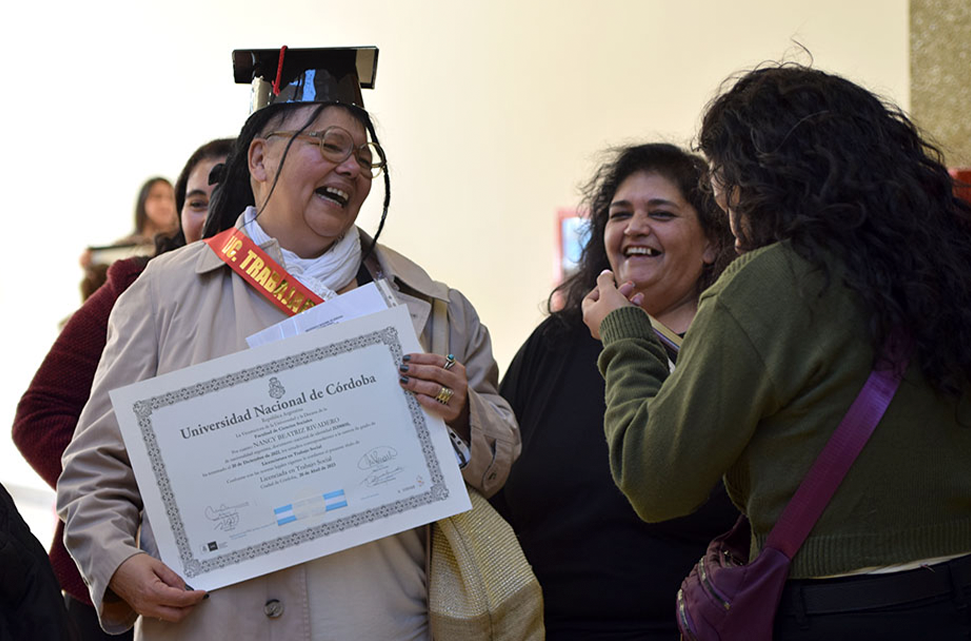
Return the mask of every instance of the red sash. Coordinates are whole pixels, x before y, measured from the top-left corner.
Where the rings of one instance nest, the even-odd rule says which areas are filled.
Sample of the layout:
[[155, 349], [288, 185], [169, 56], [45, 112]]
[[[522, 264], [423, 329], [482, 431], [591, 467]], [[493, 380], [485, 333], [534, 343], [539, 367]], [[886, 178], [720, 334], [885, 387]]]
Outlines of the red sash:
[[205, 241], [215, 253], [241, 277], [285, 313], [291, 316], [323, 302], [323, 299], [303, 285], [268, 255], [247, 236], [236, 228], [230, 228]]

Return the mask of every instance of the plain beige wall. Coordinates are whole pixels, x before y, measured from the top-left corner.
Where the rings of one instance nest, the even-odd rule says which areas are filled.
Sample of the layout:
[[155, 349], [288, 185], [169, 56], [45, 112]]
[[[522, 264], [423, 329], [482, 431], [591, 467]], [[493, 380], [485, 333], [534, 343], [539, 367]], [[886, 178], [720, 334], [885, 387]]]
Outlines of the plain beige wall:
[[933, 135], [949, 166], [971, 168], [971, 120], [967, 116], [968, 106], [971, 102], [971, 75], [968, 70], [971, 63], [971, 3], [967, 0], [911, 0], [910, 5], [910, 40], [911, 108], [915, 122]]
[[[392, 210], [382, 240], [424, 265], [431, 275], [463, 290], [492, 331], [497, 360], [503, 368], [542, 316], [541, 306], [551, 287], [556, 211], [577, 205], [577, 186], [591, 174], [597, 152], [607, 146], [653, 139], [690, 142], [701, 109], [727, 74], [784, 55], [806, 62], [795, 41], [810, 49], [817, 67], [838, 71], [908, 106], [908, 6], [906, 0], [732, 0], [626, 0], [324, 1], [320, 0], [144, 3], [95, 0], [81, 3], [20, 3], [4, 10], [3, 156], [0, 160], [5, 234], [5, 277], [0, 279], [5, 345], [4, 385], [0, 388], [0, 423], [10, 425], [18, 399], [56, 335], [56, 324], [77, 306], [78, 256], [83, 245], [109, 242], [129, 231], [134, 198], [141, 181], [157, 173], [174, 178], [190, 151], [209, 138], [236, 134], [246, 115], [248, 87], [232, 85], [230, 50], [245, 47], [302, 47], [371, 44], [381, 47], [376, 89], [365, 96], [392, 164]], [[44, 487], [3, 436], [0, 483]], [[359, 222], [373, 231], [381, 193], [379, 182]]]

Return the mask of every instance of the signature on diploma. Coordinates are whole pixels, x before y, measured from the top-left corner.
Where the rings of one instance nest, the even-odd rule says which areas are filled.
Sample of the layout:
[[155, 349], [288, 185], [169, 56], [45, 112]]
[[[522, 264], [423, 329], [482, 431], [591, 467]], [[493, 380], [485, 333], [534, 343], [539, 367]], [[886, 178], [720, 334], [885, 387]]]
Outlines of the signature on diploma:
[[363, 455], [358, 464], [359, 469], [366, 470], [385, 465], [397, 458], [398, 454], [394, 448], [389, 446], [378, 446], [370, 450]]
[[229, 506], [222, 504], [218, 507], [206, 506], [205, 513], [206, 518], [214, 522], [214, 530], [226, 532], [233, 531], [239, 523], [239, 509], [249, 506], [248, 502], [239, 505]]
[[397, 466], [392, 468], [391, 465], [398, 455], [397, 451], [392, 446], [378, 446], [365, 453], [359, 461], [358, 468], [369, 472], [362, 482], [367, 488], [394, 481], [404, 468]]
[[401, 467], [396, 467], [392, 469], [388, 469], [384, 466], [373, 470], [362, 482], [366, 487], [374, 487], [378, 485], [394, 481], [400, 473], [405, 469]]

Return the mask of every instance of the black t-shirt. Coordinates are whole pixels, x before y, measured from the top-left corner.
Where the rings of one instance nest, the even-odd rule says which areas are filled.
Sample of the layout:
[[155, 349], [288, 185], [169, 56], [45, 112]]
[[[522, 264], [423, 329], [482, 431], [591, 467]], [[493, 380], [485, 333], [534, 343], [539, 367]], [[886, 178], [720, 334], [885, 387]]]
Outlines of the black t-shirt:
[[680, 583], [703, 554], [710, 540], [730, 528], [739, 515], [720, 483], [707, 504], [690, 516], [652, 525], [641, 521], [611, 478], [604, 429], [604, 382], [596, 367], [601, 346], [577, 317], [567, 323], [552, 316], [537, 328], [516, 355], [501, 383], [500, 392], [511, 404], [521, 425], [523, 448], [502, 491], [493, 500], [493, 504], [513, 526], [544, 590], [547, 637], [550, 641], [588, 639], [677, 639], [675, 600]]

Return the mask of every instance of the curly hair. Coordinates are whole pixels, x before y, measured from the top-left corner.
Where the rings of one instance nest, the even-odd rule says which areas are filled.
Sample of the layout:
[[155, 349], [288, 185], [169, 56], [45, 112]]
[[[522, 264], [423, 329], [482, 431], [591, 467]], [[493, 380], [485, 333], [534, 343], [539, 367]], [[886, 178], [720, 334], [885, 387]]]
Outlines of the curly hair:
[[942, 161], [940, 150], [927, 141], [899, 108], [842, 77], [794, 64], [783, 64], [749, 71], [707, 106], [699, 136], [699, 146], [711, 162], [711, 170], [725, 194], [742, 251], [783, 240], [824, 274], [829, 284], [833, 276], [827, 257], [842, 262], [840, 274], [846, 285], [858, 295], [868, 317], [868, 329], [876, 354], [892, 332], [903, 330], [910, 339], [922, 372], [936, 390], [958, 394], [971, 376], [971, 207], [954, 196], [954, 183]]
[[[281, 123], [288, 113], [307, 104], [297, 103], [280, 103], [265, 107], [253, 113], [244, 124], [223, 169], [219, 188], [214, 191], [209, 213], [203, 231], [203, 238], [209, 238], [232, 226], [246, 207], [255, 205], [255, 199], [251, 189], [248, 165], [248, 153], [251, 142], [273, 124]], [[298, 134], [311, 125], [325, 108], [333, 106], [342, 107], [359, 120], [366, 129], [372, 141], [380, 145], [371, 118], [367, 112], [355, 106], [332, 103], [319, 103], [298, 130]], [[377, 230], [363, 256], [362, 261], [372, 252], [385, 223], [389, 207], [391, 191], [389, 172], [386, 165], [383, 172], [385, 192], [382, 212]], [[295, 137], [288, 140], [270, 190], [270, 195], [275, 188]], [[387, 162], [382, 150], [382, 160]]]
[[[604, 233], [609, 217], [609, 207], [618, 188], [631, 175], [640, 172], [656, 173], [676, 185], [684, 198], [696, 211], [702, 230], [715, 249], [716, 259], [712, 264], [705, 266], [697, 285], [698, 294], [714, 282], [728, 263], [734, 258], [733, 241], [724, 213], [718, 208], [705, 185], [708, 181], [707, 163], [702, 158], [673, 145], [665, 143], [650, 143], [607, 150], [609, 160], [600, 166], [591, 180], [584, 186], [581, 207], [588, 215], [585, 229], [586, 241], [581, 253], [577, 271], [553, 290], [547, 301], [548, 313], [572, 318], [579, 315], [582, 299], [595, 287], [598, 274], [610, 267], [604, 243]], [[554, 305], [558, 295], [563, 297], [562, 307]]]

